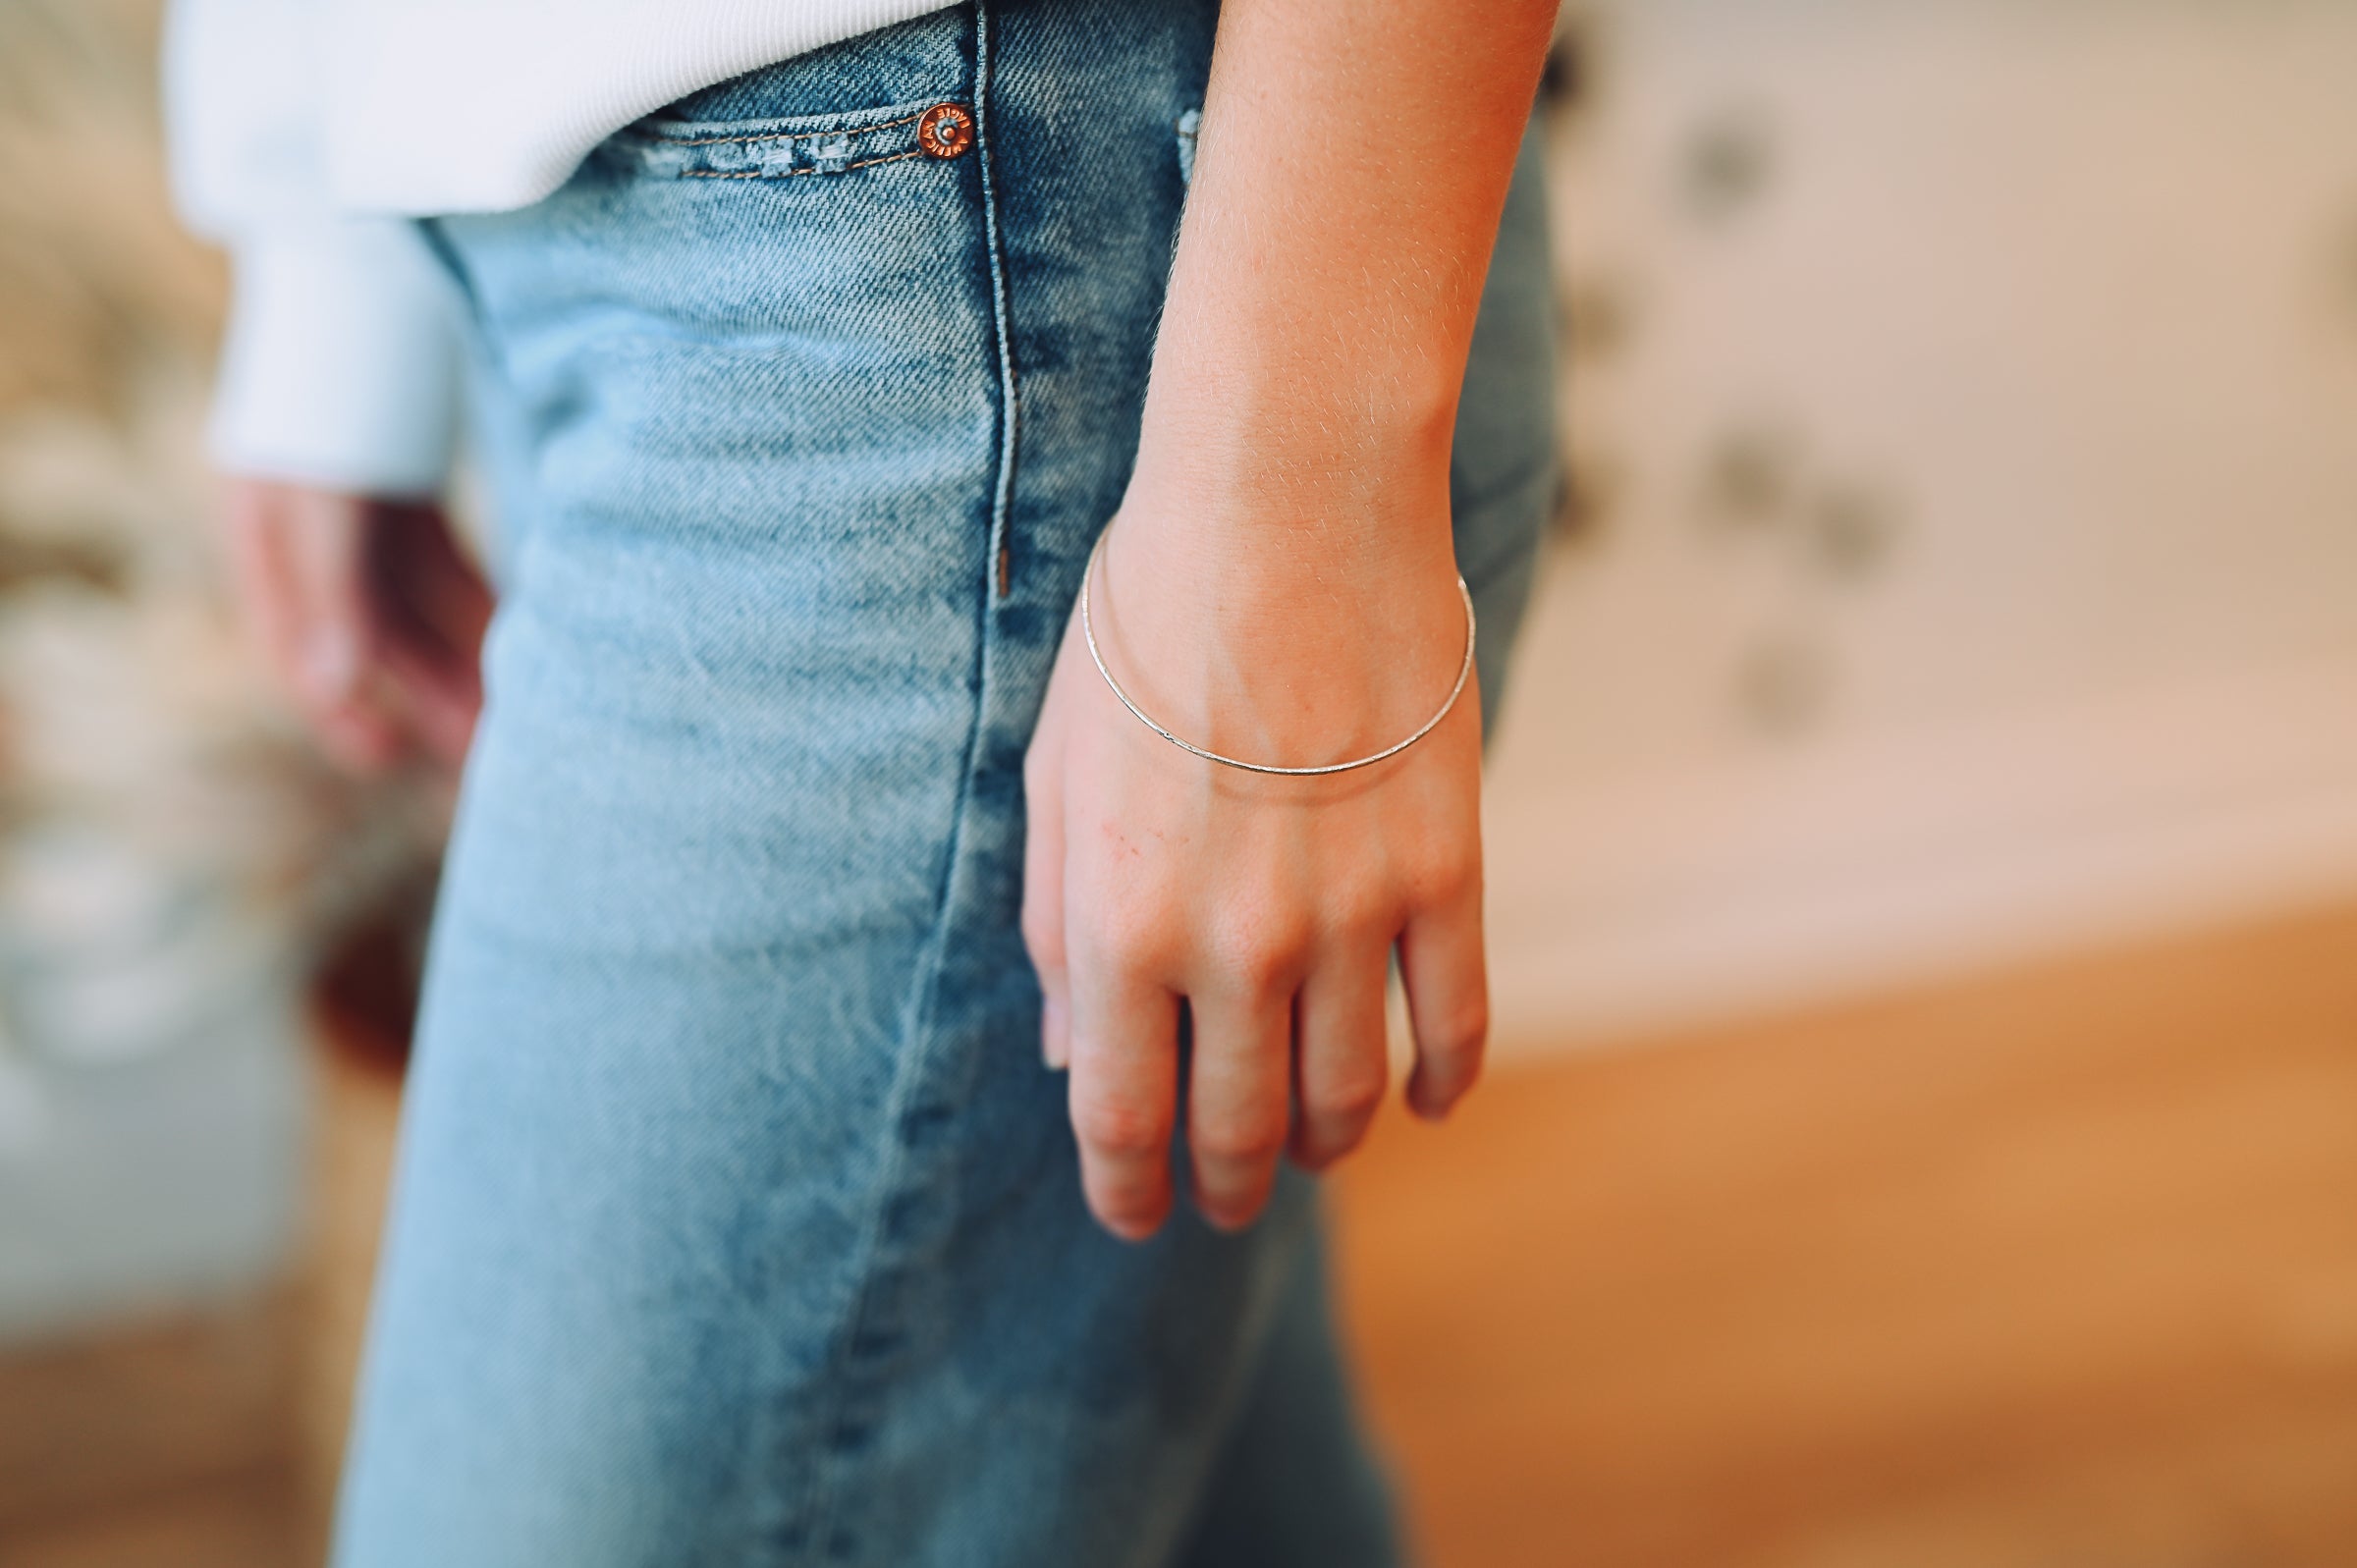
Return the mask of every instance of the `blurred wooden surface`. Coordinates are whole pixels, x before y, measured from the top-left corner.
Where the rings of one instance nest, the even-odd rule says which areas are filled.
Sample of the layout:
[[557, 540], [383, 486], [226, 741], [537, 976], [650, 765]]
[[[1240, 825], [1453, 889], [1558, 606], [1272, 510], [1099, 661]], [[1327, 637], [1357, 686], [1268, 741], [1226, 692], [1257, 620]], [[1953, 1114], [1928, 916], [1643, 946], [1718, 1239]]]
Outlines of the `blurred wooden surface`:
[[1392, 1116], [1341, 1183], [1343, 1272], [1374, 1413], [1409, 1479], [1432, 1568], [2328, 1568], [2357, 1563], [2357, 910], [1772, 1023], [1722, 1030], [1501, 1073], [1440, 1133]]
[[69, 1342], [0, 1355], [0, 1563], [10, 1568], [277, 1568], [288, 1562], [295, 1488], [290, 1422], [293, 1394], [288, 1349], [299, 1333], [295, 1306], [284, 1293], [165, 1323], [111, 1327]]
[[[1444, 1131], [1391, 1115], [1340, 1187], [1343, 1285], [1373, 1413], [1405, 1470], [1431, 1568], [2337, 1568], [2357, 1562], [2357, 909], [1823, 1013], [1502, 1072]], [[362, 1056], [326, 1057], [317, 1265], [288, 1299], [216, 1321], [0, 1361], [0, 1559], [13, 1568], [272, 1568], [315, 1561], [392, 1131], [393, 1081]]]
[[380, 1037], [351, 1014], [331, 1005], [315, 1080], [322, 1132], [315, 1144], [310, 1244], [300, 1274], [261, 1301], [227, 1305], [205, 1316], [109, 1329], [64, 1346], [0, 1354], [0, 1568], [302, 1568], [323, 1558], [398, 1115], [399, 1080]]
[[300, 1345], [295, 1415], [301, 1537], [314, 1562], [327, 1541], [364, 1330], [398, 1125], [400, 1101], [399, 1070], [375, 1048], [383, 1045], [350, 1016], [339, 1019], [330, 1008], [327, 1043], [320, 1055], [319, 1113], [328, 1130], [317, 1156], [315, 1239], [306, 1278], [310, 1322]]

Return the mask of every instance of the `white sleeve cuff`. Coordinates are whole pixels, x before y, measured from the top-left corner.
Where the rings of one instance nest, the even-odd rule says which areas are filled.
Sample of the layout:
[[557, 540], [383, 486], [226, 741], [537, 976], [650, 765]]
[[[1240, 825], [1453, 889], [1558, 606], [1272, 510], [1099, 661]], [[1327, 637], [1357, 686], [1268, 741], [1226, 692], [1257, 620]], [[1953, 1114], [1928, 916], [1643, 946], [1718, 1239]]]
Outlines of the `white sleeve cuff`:
[[223, 351], [208, 442], [212, 458], [229, 472], [291, 480], [375, 495], [424, 495], [440, 490], [450, 466], [458, 420], [459, 365], [456, 293], [410, 223], [396, 220], [323, 218], [266, 230], [234, 246], [235, 302]]

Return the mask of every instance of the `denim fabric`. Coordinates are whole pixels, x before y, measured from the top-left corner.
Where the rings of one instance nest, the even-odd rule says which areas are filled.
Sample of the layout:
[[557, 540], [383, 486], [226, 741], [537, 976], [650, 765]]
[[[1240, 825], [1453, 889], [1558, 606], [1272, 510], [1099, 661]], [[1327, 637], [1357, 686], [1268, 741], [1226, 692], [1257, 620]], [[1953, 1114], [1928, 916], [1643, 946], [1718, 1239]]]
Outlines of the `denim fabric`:
[[[943, 13], [709, 88], [605, 142], [561, 191], [531, 209], [428, 226], [469, 298], [508, 535], [481, 727], [446, 875], [337, 1542], [344, 1568], [742, 1564], [1384, 1567], [1399, 1554], [1381, 1480], [1357, 1434], [1327, 1317], [1311, 1182], [1290, 1174], [1259, 1226], [1226, 1238], [1183, 1214], [1144, 1247], [1104, 1236], [1084, 1213], [1061, 1081], [1037, 1059], [1037, 989], [1018, 938], [1022, 755], [1089, 544], [1121, 498], [1135, 443], [1152, 332], [1183, 193], [1180, 121], [1202, 98], [1213, 0], [1012, 0]], [[1551, 491], [1543, 229], [1527, 170], [1506, 229], [1459, 438], [1457, 531], [1484, 619], [1483, 694], [1494, 699]], [[917, 153], [914, 114], [945, 101], [974, 108], [975, 144], [954, 159]]]

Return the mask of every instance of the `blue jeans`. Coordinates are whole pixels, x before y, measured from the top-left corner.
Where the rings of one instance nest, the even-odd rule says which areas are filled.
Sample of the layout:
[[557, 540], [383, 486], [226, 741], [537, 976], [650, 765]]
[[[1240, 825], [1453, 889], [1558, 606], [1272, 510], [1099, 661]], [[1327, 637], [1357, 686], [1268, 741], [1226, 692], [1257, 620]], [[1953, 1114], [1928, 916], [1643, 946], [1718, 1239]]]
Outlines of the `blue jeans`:
[[[1225, 1237], [1183, 1214], [1142, 1247], [1108, 1238], [1083, 1210], [1061, 1080], [1039, 1064], [1036, 987], [1018, 937], [1022, 757], [1088, 547], [1121, 499], [1135, 446], [1152, 333], [1184, 189], [1180, 118], [1200, 103], [1216, 13], [1212, 0], [985, 0], [709, 87], [602, 145], [561, 191], [529, 210], [427, 225], [471, 302], [508, 531], [483, 719], [448, 864], [337, 1541], [344, 1568], [740, 1564], [1383, 1567], [1400, 1555], [1383, 1484], [1356, 1431], [1327, 1316], [1311, 1182], [1291, 1174], [1255, 1229]], [[1517, 182], [1469, 376], [1456, 460], [1458, 551], [1482, 614], [1482, 692], [1494, 701], [1553, 485], [1543, 225], [1529, 169]], [[970, 105], [972, 139], [949, 157], [919, 148], [922, 110]]]

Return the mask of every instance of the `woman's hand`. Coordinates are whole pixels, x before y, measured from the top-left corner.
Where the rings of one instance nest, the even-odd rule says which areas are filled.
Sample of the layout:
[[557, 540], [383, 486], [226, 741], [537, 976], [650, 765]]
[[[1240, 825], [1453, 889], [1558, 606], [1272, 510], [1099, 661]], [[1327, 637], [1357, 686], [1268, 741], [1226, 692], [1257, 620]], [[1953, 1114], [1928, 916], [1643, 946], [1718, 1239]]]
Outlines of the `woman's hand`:
[[[1486, 1031], [1478, 810], [1480, 709], [1472, 681], [1433, 732], [1398, 756], [1363, 770], [1307, 779], [1259, 776], [1210, 763], [1174, 747], [1124, 710], [1093, 667], [1074, 619], [1064, 640], [1026, 765], [1029, 819], [1022, 930], [1044, 986], [1043, 1051], [1052, 1066], [1069, 1066], [1069, 1100], [1089, 1207], [1115, 1234], [1137, 1240], [1157, 1229], [1173, 1204], [1173, 1135], [1183, 1114], [1196, 1208], [1223, 1228], [1248, 1224], [1267, 1202], [1281, 1156], [1318, 1170], [1358, 1145], [1388, 1089], [1384, 996], [1389, 957], [1398, 948], [1418, 1055], [1407, 1098], [1419, 1114], [1442, 1116], [1475, 1080]], [[1431, 717], [1456, 676], [1466, 630], [1442, 511], [1429, 527], [1395, 532], [1416, 549], [1330, 548], [1295, 532], [1287, 548], [1222, 549], [1198, 518], [1179, 528], [1134, 488], [1092, 586], [1093, 622], [1110, 666], [1148, 713], [1200, 745], [1274, 764], [1315, 764], [1378, 751]]]
[[[1223, 0], [1188, 195], [1141, 418], [1137, 464], [1091, 595], [1110, 665], [1150, 714], [1198, 745], [1249, 760], [1308, 766], [1369, 754], [1415, 730], [1447, 693], [1464, 649], [1449, 519], [1450, 438], [1484, 277], [1557, 4], [1546, 0]], [[1171, 1136], [1183, 1109], [1197, 1205], [1215, 1224], [1243, 1225], [1265, 1206], [1282, 1153], [1320, 1167], [1356, 1145], [1386, 1089], [1383, 991], [1388, 954], [1398, 946], [1419, 1055], [1408, 1098], [1426, 1115], [1442, 1115], [1476, 1076], [1486, 1028], [1478, 828], [1479, 710], [1470, 688], [1431, 734], [1383, 764], [1318, 779], [1268, 777], [1226, 768], [1175, 748], [1120, 707], [1069, 627], [1027, 762], [1029, 832], [1023, 929], [1043, 983], [1048, 1059], [1068, 1065], [1089, 1205], [1117, 1234], [1148, 1235], [1170, 1210]]]
[[490, 590], [455, 539], [445, 514], [432, 504], [385, 500], [274, 481], [241, 478], [229, 484], [226, 528], [233, 582], [243, 622], [259, 652], [331, 756], [356, 772], [375, 771], [412, 748], [453, 767], [463, 758], [481, 705], [480, 645], [493, 601]]

